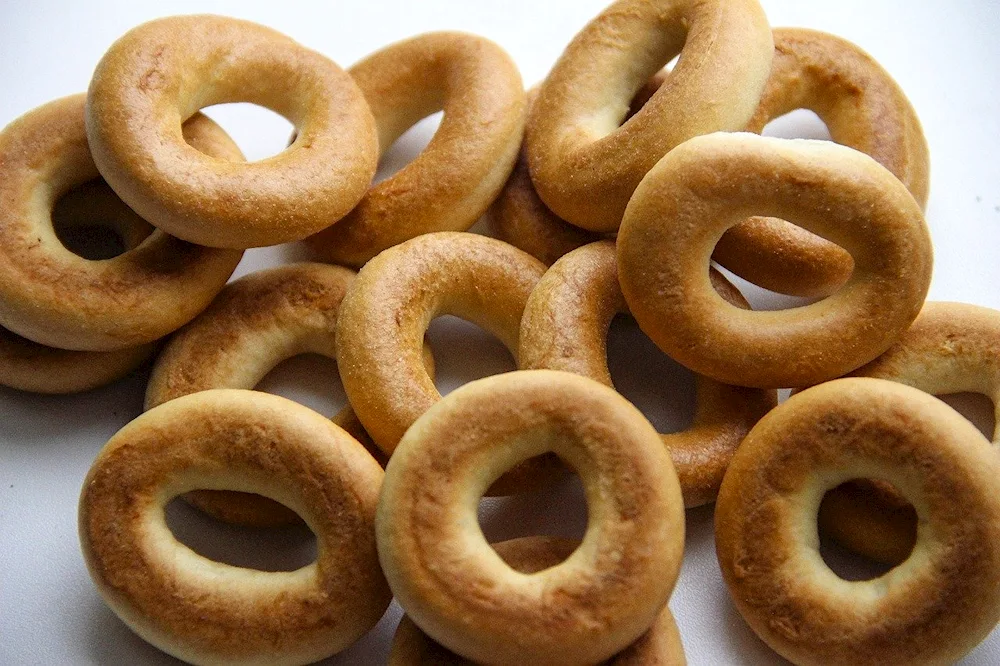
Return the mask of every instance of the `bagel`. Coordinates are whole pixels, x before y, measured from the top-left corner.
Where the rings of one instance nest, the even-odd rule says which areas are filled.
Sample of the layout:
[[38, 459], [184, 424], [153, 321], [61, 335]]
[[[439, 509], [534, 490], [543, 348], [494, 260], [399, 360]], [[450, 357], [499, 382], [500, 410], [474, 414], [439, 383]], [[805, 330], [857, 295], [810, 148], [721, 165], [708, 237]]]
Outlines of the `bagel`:
[[[872, 362], [853, 372], [851, 376], [880, 378], [906, 384], [933, 395], [967, 392], [982, 393], [1000, 405], [1000, 312], [979, 306], [958, 303], [928, 302], [912, 325], [890, 349]], [[895, 490], [885, 484], [853, 480], [830, 491], [820, 506], [819, 519], [820, 530], [852, 551], [894, 566], [907, 558], [916, 539], [917, 515], [912, 506]], [[1000, 442], [1000, 428], [993, 435], [994, 444]]]
[[[686, 661], [678, 629], [670, 610], [665, 606], [650, 629], [631, 645], [604, 663], [613, 666], [639, 665], [684, 666]], [[497, 543], [491, 545], [503, 561], [514, 570], [524, 574], [534, 574], [565, 561], [579, 545], [579, 541], [555, 537], [524, 537]], [[447, 650], [424, 633], [404, 614], [395, 632], [387, 666], [458, 666], [473, 663]]]
[[[0, 327], [0, 385], [24, 391], [46, 394], [68, 394], [86, 391], [114, 382], [129, 374], [153, 355], [156, 349], [155, 343], [109, 352], [84, 352], [58, 349], [33, 342]], [[72, 189], [55, 202], [51, 215], [53, 228], [61, 243], [75, 253], [90, 259], [110, 258], [140, 245], [153, 230], [151, 226], [132, 212], [102, 180], [96, 179]]]
[[[574, 664], [599, 662], [626, 648], [652, 625], [669, 598], [678, 575], [683, 552], [684, 514], [680, 488], [669, 458], [655, 430], [631, 404], [609, 388], [575, 374], [545, 370], [511, 372], [468, 383], [429, 408], [408, 431], [388, 464], [376, 519], [379, 558], [394, 595], [410, 618], [435, 641], [468, 659], [491, 664]], [[475, 515], [481, 496], [496, 479], [518, 463], [551, 450], [579, 473], [588, 503], [589, 523], [582, 543], [565, 561], [535, 574], [520, 574], [506, 564], [485, 540]]]
[[[976, 428], [944, 403], [916, 389], [884, 380], [852, 378], [833, 381], [802, 391], [764, 417], [749, 434], [734, 457], [719, 492], [715, 515], [716, 550], [723, 575], [737, 609], [759, 637], [777, 652], [797, 665], [858, 664], [902, 665], [955, 663], [988, 635], [1000, 619], [1000, 500], [996, 490], [1000, 460]], [[859, 478], [876, 478], [892, 483], [915, 507], [921, 522], [912, 554], [902, 564], [874, 580], [846, 581], [833, 573], [821, 558], [815, 518], [825, 492], [845, 481]]]
[[421, 345], [429, 323], [437, 316], [451, 314], [474, 322], [500, 339], [516, 359], [521, 316], [531, 291], [546, 269], [534, 258], [501, 241], [469, 233], [439, 232], [426, 234], [386, 250], [363, 267], [343, 300], [337, 321], [336, 352], [343, 384], [350, 402], [371, 437], [385, 453], [391, 455], [400, 439], [415, 420], [441, 397], [421, 361]]
[[[216, 388], [253, 389], [275, 367], [287, 359], [306, 353], [319, 354], [335, 360], [335, 332], [340, 304], [355, 275], [350, 269], [323, 264], [299, 263], [252, 273], [227, 286], [206, 311], [174, 336], [157, 359], [147, 388], [145, 406], [147, 410], [183, 395]], [[298, 520], [297, 515], [287, 507], [262, 497], [222, 491], [199, 490], [185, 495], [185, 499], [212, 516], [227, 522], [257, 526], [284, 524]], [[333, 421], [362, 443], [381, 465], [388, 459], [373, 443], [357, 419], [349, 404], [333, 416]], [[423, 361], [429, 373], [433, 374], [433, 357], [425, 344]]]
[[[577, 249], [564, 256], [549, 269], [532, 292], [522, 318], [518, 359], [523, 369], [547, 369], [573, 372], [614, 388], [607, 362], [607, 336], [613, 317], [629, 313], [619, 285], [614, 242], [600, 241]], [[696, 375], [695, 415], [692, 425], [682, 432], [661, 435], [678, 475], [687, 508], [713, 502], [732, 455], [752, 426], [778, 402], [776, 392], [730, 386]], [[749, 305], [737, 289], [717, 271], [710, 269], [712, 285], [721, 296], [736, 307], [749, 309]]]
[[[531, 180], [526, 152], [522, 143], [513, 171], [489, 211], [487, 222], [493, 236], [524, 251], [550, 266], [566, 253], [602, 238], [600, 234], [586, 231], [563, 220], [550, 210], [538, 195]], [[649, 100], [665, 79], [666, 71], [660, 71], [633, 98], [628, 116], [634, 115]], [[537, 96], [538, 87], [528, 90], [527, 103], [529, 110]]]
[[[179, 328], [205, 308], [231, 275], [242, 256], [242, 251], [212, 249], [191, 245], [157, 230], [132, 250], [104, 261], [89, 261], [71, 252], [60, 242], [53, 227], [52, 212], [61, 195], [99, 176], [91, 157], [84, 128], [84, 95], [74, 95], [45, 104], [11, 123], [0, 134], [0, 234], [0, 326], [37, 343], [62, 349], [84, 351], [113, 351], [147, 344]], [[194, 151], [205, 150], [228, 160], [243, 159], [238, 149], [221, 129], [205, 116], [195, 115], [184, 126], [184, 136]], [[94, 218], [121, 218], [120, 226], [131, 226], [137, 215], [120, 203], [106, 207], [97, 202]]]
[[[582, 29], [572, 40], [540, 87], [537, 100], [528, 117], [526, 145], [532, 181], [545, 204], [560, 217], [591, 232], [617, 231], [630, 196], [648, 171], [671, 149], [692, 137], [716, 131], [741, 130], [752, 117], [765, 84], [773, 54], [771, 30], [758, 0], [618, 0]], [[647, 80], [679, 53], [679, 60], [666, 81], [639, 112], [622, 125], [632, 98]]]
[[[156, 227], [192, 243], [221, 248], [249, 248], [302, 239], [334, 223], [348, 213], [364, 195], [377, 166], [377, 140], [374, 121], [362, 95], [350, 76], [327, 58], [266, 27], [251, 22], [218, 16], [196, 15], [163, 18], [144, 23], [120, 37], [100, 60], [87, 93], [86, 131], [97, 168], [122, 199]], [[284, 116], [296, 127], [297, 139], [284, 152], [259, 162], [236, 164], [191, 149], [181, 138], [180, 124], [203, 107], [237, 101], [260, 104]]]
[[37, 344], [0, 327], [0, 385], [24, 391], [46, 394], [68, 394], [86, 391], [111, 383], [129, 374], [152, 356], [156, 348], [154, 343], [112, 352], [85, 352], [64, 350]]
[[428, 33], [387, 46], [350, 68], [350, 73], [362, 91], [374, 115], [383, 155], [406, 129], [435, 111], [445, 111], [439, 127], [424, 151], [400, 171], [372, 187], [345, 219], [309, 238], [310, 246], [322, 260], [359, 267], [380, 252], [428, 231], [466, 231], [482, 216], [503, 186], [514, 165], [525, 122], [525, 96], [519, 70], [504, 50], [485, 38], [458, 32]]
[[[929, 188], [929, 151], [917, 114], [901, 88], [877, 62], [857, 45], [828, 33], [799, 28], [778, 28], [773, 31], [775, 50], [770, 76], [754, 115], [746, 129], [759, 134], [771, 120], [800, 108], [812, 110], [826, 123], [832, 140], [868, 154], [902, 181], [922, 208], [926, 207]], [[729, 230], [721, 238], [713, 256], [723, 266], [751, 282], [772, 291], [800, 296], [827, 296], [843, 285], [851, 275], [854, 263], [845, 249], [793, 225], [774, 218], [753, 218]]]
[[[258, 392], [221, 389], [184, 396], [144, 413], [117, 433], [100, 452], [86, 478], [80, 500], [79, 523], [82, 550], [91, 576], [106, 603], [138, 635], [167, 653], [194, 664], [227, 663], [306, 664], [327, 657], [351, 644], [379, 621], [392, 598], [378, 564], [373, 524], [383, 471], [370, 455], [339, 427], [309, 409], [286, 399]], [[317, 537], [317, 561], [295, 571], [265, 572], [240, 568], [206, 559], [175, 539], [165, 521], [164, 506], [174, 497], [200, 487], [265, 494], [299, 513]]]
[[[617, 241], [618, 272], [624, 297], [640, 327], [664, 352], [695, 372], [729, 384], [766, 388], [807, 386], [838, 377], [874, 359], [896, 341], [916, 317], [925, 298], [931, 278], [932, 246], [921, 208], [898, 179], [868, 156], [832, 142], [775, 139], [749, 134], [715, 134], [694, 138], [670, 152], [643, 180], [629, 204]], [[789, 220], [849, 250], [856, 261], [852, 280], [826, 300], [786, 310], [761, 312], [742, 310], [725, 302], [711, 287], [707, 269], [714, 247], [724, 232], [754, 213]]]

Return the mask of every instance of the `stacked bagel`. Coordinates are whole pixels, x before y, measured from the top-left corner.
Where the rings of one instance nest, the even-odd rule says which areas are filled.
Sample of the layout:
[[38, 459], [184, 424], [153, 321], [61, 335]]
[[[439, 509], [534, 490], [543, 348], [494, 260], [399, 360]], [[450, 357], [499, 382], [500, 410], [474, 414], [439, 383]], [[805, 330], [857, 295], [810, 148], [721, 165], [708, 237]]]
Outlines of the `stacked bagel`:
[[[972, 649], [1000, 620], [1000, 461], [989, 440], [933, 394], [975, 390], [1000, 400], [1000, 313], [968, 305], [926, 303], [933, 253], [924, 215], [929, 186], [928, 148], [913, 108], [889, 74], [858, 47], [824, 32], [771, 28], [757, 0], [617, 0], [577, 34], [544, 80], [527, 95], [511, 57], [487, 39], [463, 33], [429, 33], [387, 46], [347, 70], [268, 27], [217, 16], [173, 16], [137, 26], [114, 43], [98, 64], [88, 91], [33, 110], [0, 132], [0, 383], [28, 391], [73, 393], [114, 381], [155, 356], [142, 414], [110, 439], [84, 480], [79, 509], [80, 541], [89, 572], [106, 603], [144, 640], [189, 663], [306, 664], [338, 653], [372, 629], [395, 596], [404, 610], [389, 663], [683, 664], [686, 658], [668, 604], [684, 555], [684, 508], [715, 503], [718, 563], [737, 609], [766, 644], [796, 664], [950, 662]], [[618, 314], [630, 315], [662, 351], [695, 373], [696, 417], [684, 432], [660, 433], [615, 389], [607, 363], [607, 331]], [[162, 510], [176, 496], [223, 522], [266, 527], [303, 521], [317, 536], [318, 560], [291, 572], [255, 572], [206, 559], [175, 540]], [[581, 541], [536, 536], [489, 545], [475, 517], [482, 496], [518, 494], [550, 485], [572, 470], [582, 481], [590, 518]], [[442, 398], [434, 384], [434, 357], [424, 338], [431, 321], [444, 314], [471, 320], [502, 340], [520, 370], [475, 381]], [[280, 362], [306, 352], [336, 359], [349, 404], [332, 418], [253, 388]], [[198, 110], [231, 100], [259, 103], [290, 119], [297, 131], [284, 153], [248, 164], [226, 133]], [[443, 109], [443, 122], [422, 154], [392, 177], [372, 185], [379, 158], [414, 122]], [[820, 531], [856, 552], [894, 566], [877, 579], [849, 584], [831, 571], [819, 554]], [[245, 249], [303, 241], [315, 260], [260, 271], [226, 285]], [[804, 106], [827, 122], [833, 143], [759, 137], [769, 120]], [[769, 290], [820, 299], [786, 311], [756, 311], [713, 262]], [[102, 219], [113, 228], [122, 252], [87, 259], [67, 248], [68, 236]], [[468, 231], [488, 211], [494, 239]], [[798, 390], [779, 406], [779, 388]]]

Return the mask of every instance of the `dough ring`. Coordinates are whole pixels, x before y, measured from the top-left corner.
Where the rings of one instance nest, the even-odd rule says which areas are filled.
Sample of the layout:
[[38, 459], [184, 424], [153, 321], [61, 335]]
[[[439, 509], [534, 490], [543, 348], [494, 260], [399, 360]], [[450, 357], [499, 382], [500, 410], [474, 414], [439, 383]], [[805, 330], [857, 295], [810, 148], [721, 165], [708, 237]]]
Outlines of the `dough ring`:
[[[337, 334], [337, 356], [345, 391], [361, 422], [378, 446], [390, 456], [401, 438], [415, 420], [442, 397], [420, 361], [420, 346], [430, 322], [437, 316], [451, 314], [475, 323], [499, 338], [517, 360], [519, 328], [523, 311], [530, 293], [546, 269], [538, 260], [501, 241], [470, 233], [438, 232], [417, 237], [383, 252], [360, 271], [340, 310]], [[559, 466], [551, 456], [526, 464], [506, 475], [490, 494], [515, 492], [534, 485], [538, 479], [549, 479]]]
[[[814, 111], [828, 126], [832, 140], [868, 154], [899, 178], [922, 207], [926, 206], [929, 188], [929, 150], [916, 112], [898, 84], [871, 56], [852, 43], [828, 33], [798, 28], [780, 28], [773, 30], [775, 51], [770, 77], [756, 112], [746, 129], [759, 134], [771, 120], [802, 107]], [[850, 278], [854, 263], [845, 249], [780, 219], [757, 217], [742, 223], [724, 234], [712, 255], [721, 264], [752, 283], [776, 292], [810, 297], [831, 295]]]
[[[975, 392], [988, 396], [995, 405], [1000, 404], [1000, 312], [979, 306], [958, 303], [928, 302], [907, 332], [882, 356], [852, 373], [853, 376], [879, 378], [903, 383], [933, 395], [967, 392]], [[906, 559], [916, 539], [917, 517], [912, 506], [888, 485], [867, 481], [847, 483], [830, 491], [820, 506], [819, 529], [850, 550], [879, 561], [895, 565]], [[993, 438], [994, 445], [1000, 442], [1000, 418]]]
[[[569, 44], [541, 86], [527, 123], [526, 146], [532, 179], [541, 198], [560, 217], [587, 230], [613, 233], [619, 226], [628, 201], [645, 174], [671, 149], [692, 137], [716, 131], [741, 130], [751, 118], [765, 84], [774, 50], [770, 28], [758, 0], [618, 0], [582, 29]], [[647, 80], [679, 53], [681, 57], [664, 84], [635, 116], [623, 124], [632, 98]]]
[[[641, 328], [663, 351], [693, 371], [728, 384], [768, 388], [808, 386], [838, 377], [867, 363], [889, 348], [916, 318], [927, 292], [931, 276], [932, 248], [922, 211], [907, 190], [893, 175], [864, 154], [830, 142], [774, 139], [750, 134], [717, 133], [690, 140], [664, 157], [641, 183], [627, 209], [617, 241], [618, 270], [624, 297]], [[725, 231], [755, 213], [791, 221], [850, 250], [856, 264], [852, 279], [832, 296], [810, 305], [777, 311], [753, 312], [727, 304], [712, 288], [707, 268], [716, 243]]]
[[[306, 407], [279, 397], [258, 392], [221, 389], [184, 396], [144, 413], [117, 433], [100, 452], [85, 481], [80, 501], [79, 524], [82, 550], [92, 579], [109, 607], [141, 637], [167, 653], [194, 664], [225, 663], [307, 664], [326, 657], [352, 644], [381, 618], [392, 597], [377, 561], [374, 521], [383, 472], [373, 458], [341, 429]], [[317, 537], [317, 561], [294, 571], [265, 572], [231, 566], [204, 558], [176, 540], [165, 521], [164, 506], [174, 497], [200, 487], [262, 493], [297, 511]]]
[[[615, 314], [629, 314], [618, 281], [614, 242], [601, 240], [573, 251], [554, 264], [538, 283], [527, 303], [521, 325], [519, 357], [523, 369], [543, 368], [573, 372], [614, 388], [607, 362], [607, 333]], [[692, 426], [683, 432], [661, 435], [677, 471], [687, 508], [713, 502], [731, 457], [747, 433], [761, 417], [777, 404], [776, 392], [730, 386], [696, 374], [696, 410]], [[749, 309], [749, 305], [736, 288], [717, 271], [710, 269], [712, 285], [723, 298], [737, 307]]]
[[[852, 378], [832, 381], [801, 392], [765, 416], [749, 434], [732, 461], [717, 499], [715, 518], [716, 549], [722, 573], [736, 607], [753, 630], [774, 650], [796, 664], [953, 664], [989, 634], [1000, 619], [1000, 500], [996, 490], [1000, 459], [975, 427], [944, 403], [914, 388], [879, 379]], [[889, 481], [916, 507], [921, 526], [912, 555], [900, 565], [874, 580], [846, 581], [831, 571], [820, 556], [816, 517], [824, 493], [844, 481], [861, 477]]]
[[[339, 220], [355, 206], [367, 189], [377, 166], [377, 140], [374, 121], [362, 94], [349, 75], [330, 60], [275, 31], [251, 22], [218, 16], [200, 15], [156, 19], [132, 29], [113, 44], [96, 67], [87, 98], [87, 133], [98, 169], [124, 201], [158, 228], [191, 242], [214, 247], [245, 248], [272, 245], [304, 238]], [[181, 139], [180, 124], [203, 107], [229, 102], [251, 102], [265, 106], [287, 118], [296, 128], [297, 139], [287, 150], [266, 160], [236, 165], [192, 150]]]
[[[156, 349], [155, 343], [109, 352], [84, 352], [58, 349], [33, 342], [0, 327], [0, 385], [24, 391], [47, 394], [68, 394], [86, 391], [114, 382], [129, 374], [151, 357]], [[143, 242], [154, 229], [128, 208], [103, 181], [97, 179], [80, 185], [64, 195], [56, 202], [51, 215], [54, 228], [62, 243], [67, 246], [66, 238], [82, 240], [109, 233], [108, 246], [90, 245], [83, 249], [110, 254], [114, 241], [120, 242], [121, 251], [131, 250]]]
[[[406, 433], [388, 465], [375, 523], [380, 561], [397, 600], [414, 622], [434, 640], [469, 659], [495, 664], [591, 664], [610, 657], [634, 642], [653, 624], [674, 588], [683, 552], [684, 512], [680, 489], [669, 457], [653, 427], [628, 401], [604, 385], [570, 373], [533, 369], [493, 376], [460, 387], [426, 411]], [[564, 562], [527, 576], [509, 567], [485, 540], [475, 515], [482, 494], [506, 469], [549, 450], [557, 454], [580, 475], [588, 505], [589, 522], [582, 544]]]
[[445, 111], [440, 126], [423, 152], [397, 173], [372, 187], [348, 216], [308, 240], [322, 260], [359, 267], [385, 249], [422, 234], [437, 231], [466, 231], [479, 219], [499, 193], [514, 164], [524, 127], [525, 96], [519, 71], [507, 53], [488, 39], [460, 32], [428, 33], [391, 45], [369, 56], [349, 70], [369, 103], [378, 128], [380, 149], [384, 153], [413, 123], [440, 110]]
[[[52, 210], [63, 194], [99, 176], [91, 157], [84, 128], [84, 96], [79, 94], [50, 102], [17, 119], [0, 132], [0, 238], [0, 326], [40, 344], [63, 349], [86, 351], [112, 351], [147, 344], [179, 328], [205, 308], [227, 281], [243, 255], [241, 251], [212, 249], [191, 245], [157, 230], [132, 250], [104, 261], [89, 261], [68, 250], [58, 238], [52, 223]], [[222, 130], [205, 116], [195, 115], [184, 126], [184, 138], [193, 152], [204, 150], [226, 160], [242, 160], [241, 152]]]
[[[146, 410], [183, 395], [216, 388], [252, 389], [278, 364], [299, 354], [312, 353], [336, 359], [335, 334], [340, 304], [355, 275], [350, 269], [323, 264], [300, 263], [257, 272], [246, 276], [227, 286], [205, 312], [174, 336], [157, 359], [146, 393]], [[295, 512], [267, 498], [232, 492], [197, 490], [184, 495], [185, 499], [214, 517], [232, 523], [256, 526], [280, 525], [300, 520]], [[388, 459], [370, 440], [348, 404], [332, 420], [362, 443], [380, 464]], [[429, 374], [433, 375], [434, 368], [429, 346], [425, 345], [423, 360]]]
[[[608, 666], [618, 666], [654, 664], [658, 666], [684, 666], [686, 662], [679, 632], [669, 608], [665, 606], [650, 629], [626, 649], [602, 663]], [[533, 574], [561, 563], [580, 545], [578, 540], [542, 536], [517, 538], [491, 545], [503, 561], [514, 570], [526, 574]], [[473, 663], [449, 651], [421, 631], [405, 614], [396, 629], [387, 666], [465, 666]]]

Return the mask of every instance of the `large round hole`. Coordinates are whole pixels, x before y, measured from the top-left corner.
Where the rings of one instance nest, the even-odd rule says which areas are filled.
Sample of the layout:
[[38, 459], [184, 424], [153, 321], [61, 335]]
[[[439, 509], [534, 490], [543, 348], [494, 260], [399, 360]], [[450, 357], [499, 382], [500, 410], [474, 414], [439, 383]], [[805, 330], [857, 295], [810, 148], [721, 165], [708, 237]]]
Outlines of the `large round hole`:
[[617, 315], [612, 321], [608, 335], [608, 365], [616, 390], [636, 406], [650, 421], [659, 433], [669, 433], [682, 431], [690, 427], [695, 413], [695, 390], [693, 373], [685, 368], [661, 351], [641, 330], [633, 318], [627, 315]]
[[833, 572], [843, 579], [851, 581], [867, 580], [879, 577], [909, 557], [916, 539], [917, 517], [914, 509], [890, 483], [866, 479], [854, 479], [828, 491], [824, 496], [817, 516], [820, 539], [820, 554]]
[[289, 144], [294, 127], [287, 119], [272, 110], [252, 103], [239, 102], [214, 105], [201, 110], [201, 112], [222, 126], [239, 147], [249, 162], [259, 161], [281, 153]]
[[88, 260], [103, 260], [110, 259], [138, 246], [153, 231], [153, 227], [140, 217], [125, 204], [103, 180], [98, 178], [72, 188], [57, 199], [51, 213], [52, 226], [57, 238], [68, 250]]
[[316, 354], [300, 354], [284, 361], [271, 370], [258, 384], [254, 389], [288, 398], [327, 416], [333, 416], [347, 404], [346, 396], [340, 377], [336, 362], [328, 357]]
[[213, 519], [179, 498], [168, 503], [165, 511], [167, 524], [177, 540], [206, 558], [234, 566], [265, 571], [294, 571], [315, 561], [317, 556], [316, 537], [304, 523], [277, 528], [252, 528], [232, 525]]
[[582, 540], [586, 531], [588, 516], [586, 498], [580, 478], [573, 472], [559, 476], [550, 483], [543, 484], [538, 489], [502, 497], [485, 497], [480, 500], [478, 515], [481, 529], [489, 544], [522, 537], [544, 535]]
[[516, 365], [510, 352], [502, 342], [490, 333], [473, 323], [449, 314], [433, 319], [426, 334], [426, 339], [432, 347], [436, 367], [435, 382], [439, 392], [444, 395], [464, 384], [481, 378], [516, 370]]

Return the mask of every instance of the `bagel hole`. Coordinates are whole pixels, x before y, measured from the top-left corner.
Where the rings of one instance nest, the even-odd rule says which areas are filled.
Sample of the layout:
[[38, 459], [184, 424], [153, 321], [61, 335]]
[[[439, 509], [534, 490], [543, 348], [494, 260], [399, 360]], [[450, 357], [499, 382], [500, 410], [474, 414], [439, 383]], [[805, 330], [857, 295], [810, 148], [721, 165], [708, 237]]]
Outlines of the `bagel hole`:
[[420, 120], [409, 128], [401, 135], [382, 153], [374, 180], [375, 185], [389, 178], [404, 168], [415, 159], [429, 143], [441, 122], [443, 118], [443, 112], [439, 111]]
[[[883, 480], [853, 479], [828, 491], [822, 499], [818, 517], [820, 545], [820, 554], [827, 565], [838, 577], [848, 581], [863, 581], [880, 577], [896, 566], [888, 562], [903, 562], [909, 555], [916, 540], [917, 517], [914, 509], [891, 483]], [[873, 540], [865, 534], [865, 530], [879, 533], [878, 541]]]
[[[664, 67], [636, 92], [632, 99], [627, 113], [621, 122], [622, 125], [633, 116], [640, 111], [656, 92], [676, 66], [680, 57], [680, 53], [671, 59]], [[661, 81], [656, 81], [657, 76], [661, 77]]]
[[689, 428], [694, 419], [695, 405], [694, 374], [666, 355], [643, 333], [634, 319], [630, 315], [620, 314], [614, 317], [609, 328], [607, 345], [608, 365], [615, 388], [639, 409], [660, 433], [678, 432]]
[[556, 478], [528, 491], [501, 497], [485, 497], [480, 500], [478, 512], [479, 525], [488, 543], [493, 543], [526, 536], [552, 536], [582, 540], [587, 528], [588, 513], [586, 498], [581, 480], [567, 465], [567, 471]]
[[989, 397], [981, 393], [964, 392], [940, 395], [936, 396], [961, 414], [968, 420], [975, 425], [988, 440], [993, 441], [996, 426], [995, 405]]
[[427, 330], [426, 339], [432, 349], [436, 365], [435, 384], [439, 392], [444, 395], [464, 384], [477, 379], [516, 370], [516, 364], [511, 353], [501, 341], [490, 333], [473, 323], [455, 316], [444, 315], [434, 319]]
[[771, 120], [763, 128], [762, 135], [772, 137], [788, 139], [808, 139], [832, 141], [831, 135], [828, 126], [813, 110], [799, 108]]
[[821, 297], [811, 298], [787, 295], [771, 291], [750, 282], [732, 272], [720, 265], [713, 263], [713, 267], [717, 268], [743, 295], [754, 311], [771, 311], [791, 309], [808, 305], [820, 301]]
[[881, 577], [893, 568], [893, 566], [863, 556], [853, 552], [841, 545], [831, 538], [821, 536], [820, 543], [820, 553], [827, 566], [841, 579], [852, 582], [871, 580]]
[[284, 397], [299, 403], [321, 414], [331, 417], [347, 404], [346, 394], [343, 388], [336, 362], [332, 359], [322, 355], [309, 353], [295, 356], [278, 363], [253, 389]]
[[283, 152], [289, 144], [294, 127], [285, 117], [266, 107], [246, 102], [216, 104], [200, 111], [221, 126], [238, 145], [249, 163], [265, 159]]
[[238, 567], [272, 572], [297, 570], [314, 562], [317, 557], [317, 542], [314, 534], [303, 522], [286, 526], [261, 528], [232, 525], [213, 518], [190, 505], [181, 498], [174, 498], [165, 508], [166, 524], [177, 540], [198, 554], [211, 560]]
[[[52, 226], [58, 240], [69, 251], [87, 260], [104, 260], [114, 258], [137, 246], [153, 231], [153, 227], [140, 218], [120, 199], [102, 179], [98, 178], [70, 189], [56, 200], [51, 213]], [[127, 240], [121, 231], [120, 226], [130, 225], [132, 233]]]

